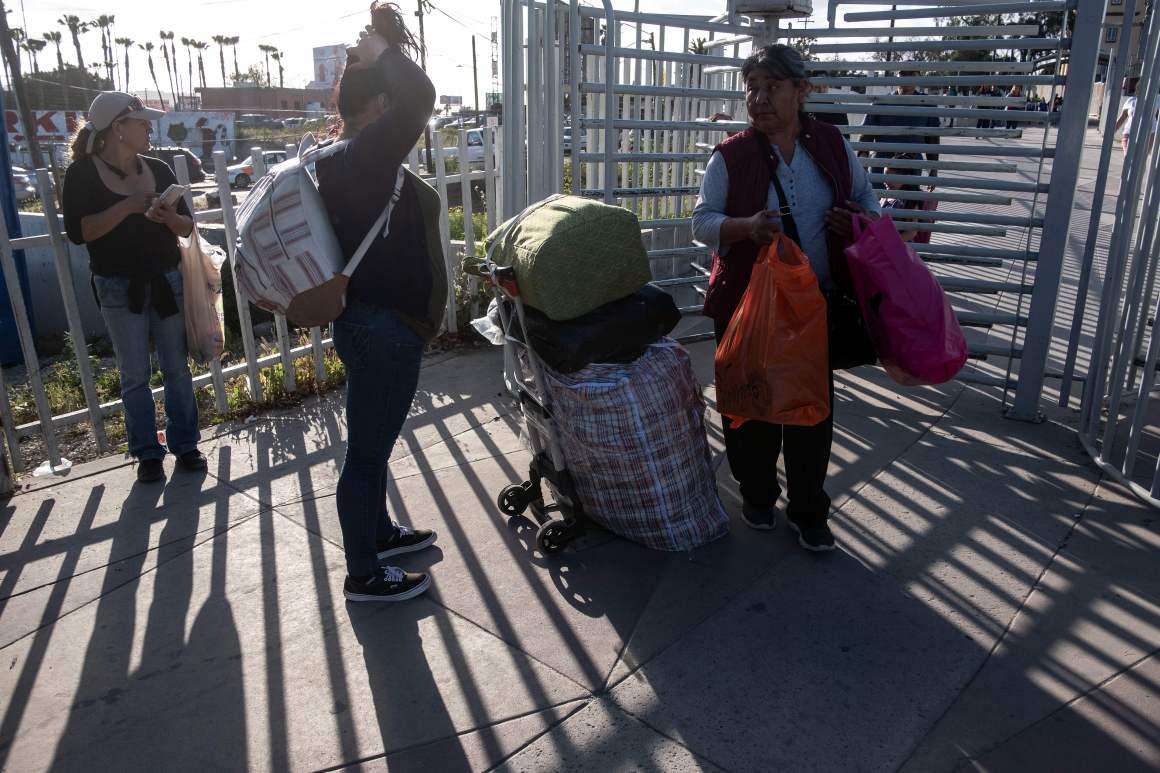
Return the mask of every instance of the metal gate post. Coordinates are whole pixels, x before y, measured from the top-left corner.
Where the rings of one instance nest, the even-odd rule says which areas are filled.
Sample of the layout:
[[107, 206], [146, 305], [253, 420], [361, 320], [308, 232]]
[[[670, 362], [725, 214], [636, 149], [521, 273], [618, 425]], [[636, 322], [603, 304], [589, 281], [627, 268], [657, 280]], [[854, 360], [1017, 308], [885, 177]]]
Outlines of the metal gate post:
[[1062, 111], [1056, 142], [1056, 148], [1073, 148], [1074, 152], [1059, 154], [1054, 159], [1034, 284], [1029, 311], [1029, 318], [1014, 404], [1007, 416], [1021, 421], [1036, 421], [1041, 416], [1038, 409], [1053, 329], [1055, 312], [1087, 124], [1087, 114], [1097, 63], [1106, 3], [1102, 0], [1079, 0], [1069, 59], [1066, 87], [1067, 101], [1082, 108]]

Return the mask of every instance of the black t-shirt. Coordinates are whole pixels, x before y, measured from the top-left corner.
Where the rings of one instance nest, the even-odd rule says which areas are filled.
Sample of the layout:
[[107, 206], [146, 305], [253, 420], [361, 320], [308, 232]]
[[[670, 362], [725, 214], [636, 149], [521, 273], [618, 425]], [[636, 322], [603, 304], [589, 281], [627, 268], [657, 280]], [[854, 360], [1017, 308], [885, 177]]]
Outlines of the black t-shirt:
[[[105, 235], [87, 244], [92, 273], [100, 276], [130, 278], [148, 278], [175, 268], [181, 260], [176, 236], [167, 225], [150, 221], [141, 213], [129, 215]], [[88, 156], [75, 162], [68, 167], [63, 188], [62, 206], [66, 231], [70, 240], [77, 244], [85, 244], [81, 224], [83, 218], [104, 211], [128, 197], [111, 191], [101, 179], [93, 156]], [[173, 172], [162, 160], [141, 156], [142, 161], [149, 165], [156, 181], [156, 192], [160, 194], [177, 181]], [[192, 216], [183, 197], [176, 210], [182, 215]]]

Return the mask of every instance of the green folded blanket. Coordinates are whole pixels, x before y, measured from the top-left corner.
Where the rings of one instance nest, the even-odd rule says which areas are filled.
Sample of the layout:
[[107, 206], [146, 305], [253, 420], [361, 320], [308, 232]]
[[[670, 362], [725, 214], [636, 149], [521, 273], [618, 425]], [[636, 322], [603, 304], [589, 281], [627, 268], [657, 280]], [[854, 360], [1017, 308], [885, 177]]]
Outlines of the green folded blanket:
[[575, 196], [555, 195], [526, 210], [505, 234], [505, 229], [512, 221], [499, 226], [488, 239], [488, 245], [502, 236], [502, 241], [491, 255], [497, 265], [514, 267], [524, 302], [556, 321], [573, 319], [639, 290], [652, 279], [647, 254], [642, 243], [639, 222], [636, 215], [626, 209]]

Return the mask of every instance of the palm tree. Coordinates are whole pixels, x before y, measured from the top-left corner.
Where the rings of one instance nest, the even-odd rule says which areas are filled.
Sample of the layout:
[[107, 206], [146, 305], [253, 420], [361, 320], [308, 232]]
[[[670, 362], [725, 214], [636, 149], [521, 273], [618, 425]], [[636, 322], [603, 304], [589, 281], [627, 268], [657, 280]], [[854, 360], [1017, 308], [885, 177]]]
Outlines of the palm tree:
[[131, 47], [134, 45], [135, 41], [126, 37], [115, 38], [115, 43], [124, 47], [124, 64], [125, 66], [123, 78], [123, 89], [129, 92], [130, 62], [129, 55]]
[[138, 47], [146, 52], [147, 56], [147, 63], [151, 78], [158, 93], [161, 102], [162, 110], [166, 109], [164, 100], [161, 96], [161, 90], [158, 83], [155, 71], [154, 63], [152, 57], [152, 52], [155, 45], [151, 42], [147, 42], [138, 46]]
[[233, 51], [234, 73], [234, 81], [240, 79], [240, 71], [238, 65], [236, 47], [241, 38], [237, 36], [233, 36], [228, 39], [228, 43], [231, 47]]
[[18, 27], [13, 27], [9, 29], [9, 34], [14, 44], [15, 51], [26, 50], [24, 43], [27, 37], [23, 29]]
[[108, 73], [109, 79], [112, 83], [114, 76], [113, 45], [110, 33], [110, 28], [114, 20], [114, 15], [103, 14], [94, 21], [90, 23], [90, 26], [97, 26], [101, 31], [101, 36], [103, 60]]
[[213, 42], [219, 46], [219, 60], [223, 87], [228, 86], [225, 67], [224, 48], [228, 43], [230, 37], [222, 35], [214, 35], [212, 38]]
[[192, 46], [198, 53], [198, 68], [201, 85], [203, 89], [207, 88], [203, 56], [203, 52], [209, 48], [209, 44], [202, 41], [191, 41]]
[[689, 53], [699, 55], [705, 55], [708, 53], [707, 42], [705, 38], [696, 38], [689, 47]]
[[90, 25], [86, 22], [81, 21], [77, 15], [67, 14], [58, 19], [58, 24], [67, 27], [70, 32], [76, 53], [78, 66], [82, 71], [85, 67], [80, 40], [80, 35], [88, 31]]
[[265, 64], [267, 79], [267, 85], [272, 85], [272, 80], [269, 62], [271, 54], [277, 50], [277, 48], [273, 46], [265, 44], [260, 44], [259, 49], [265, 54]]
[[280, 88], [284, 88], [284, 69], [282, 64], [283, 54], [281, 51], [273, 51], [270, 56], [277, 62], [279, 73], [279, 82]]
[[176, 58], [171, 59], [170, 52], [165, 41], [172, 41], [175, 34], [171, 31], [167, 32], [162, 30], [158, 33], [161, 39], [161, 47], [166, 65], [171, 88], [171, 94], [174, 100], [177, 101], [179, 94], [175, 86], [174, 74], [176, 69]]
[[39, 52], [45, 49], [47, 45], [46, 40], [34, 39], [29, 38], [22, 46], [29, 52], [34, 74], [40, 75], [38, 63], [38, 56]]
[[61, 50], [62, 34], [58, 31], [45, 32], [43, 36], [46, 41], [53, 43], [55, 47], [59, 71], [63, 72], [65, 67]]
[[187, 53], [188, 71], [188, 77], [187, 86], [188, 96], [192, 97], [194, 85], [193, 76], [193, 69], [192, 46], [195, 41], [190, 38], [181, 37], [180, 41], [183, 45]]

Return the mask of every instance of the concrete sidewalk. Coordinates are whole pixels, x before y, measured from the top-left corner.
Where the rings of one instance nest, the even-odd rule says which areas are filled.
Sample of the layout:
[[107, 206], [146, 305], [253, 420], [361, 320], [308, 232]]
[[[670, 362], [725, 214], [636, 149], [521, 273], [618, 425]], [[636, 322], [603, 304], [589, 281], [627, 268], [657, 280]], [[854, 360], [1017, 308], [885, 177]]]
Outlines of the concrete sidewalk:
[[[493, 501], [503, 485], [523, 478], [528, 458], [501, 382], [499, 352], [481, 348], [427, 362], [414, 410], [392, 460], [391, 509], [400, 522], [439, 530], [439, 546], [398, 563], [435, 574], [434, 590], [421, 599], [391, 607], [347, 605], [340, 596], [344, 572], [334, 494], [345, 434], [339, 394], [269, 417], [208, 442], [209, 475], [173, 474], [165, 485], [136, 485], [132, 467], [99, 462], [6, 502], [0, 527], [0, 764], [10, 770], [311, 770], [345, 767], [398, 771], [521, 770], [1140, 770], [1160, 768], [1160, 574], [1156, 570], [1160, 531], [1156, 514], [1099, 477], [1063, 419], [1033, 426], [1002, 420], [998, 393], [966, 387], [897, 390], [876, 370], [840, 377], [832, 484], [839, 552], [821, 557], [803, 552], [785, 529], [761, 534], [744, 527], [727, 465], [721, 469], [721, 494], [735, 521], [730, 537], [688, 555], [660, 554], [598, 532], [550, 561], [536, 554], [531, 523], [501, 518]], [[711, 345], [692, 345], [702, 384], [711, 381]], [[710, 440], [720, 449], [720, 430], [714, 413]]]

